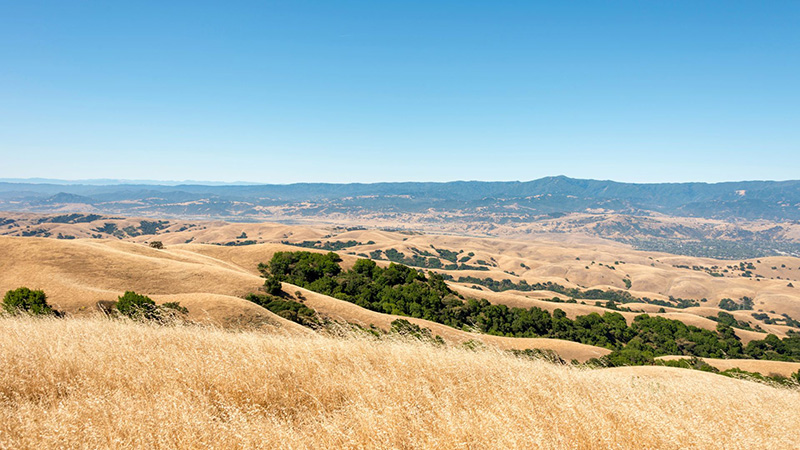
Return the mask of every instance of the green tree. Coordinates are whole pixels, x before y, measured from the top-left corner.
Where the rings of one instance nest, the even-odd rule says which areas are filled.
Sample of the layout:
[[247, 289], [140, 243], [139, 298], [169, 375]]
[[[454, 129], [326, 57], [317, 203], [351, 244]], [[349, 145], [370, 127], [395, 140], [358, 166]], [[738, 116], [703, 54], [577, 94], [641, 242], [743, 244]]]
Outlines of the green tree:
[[265, 281], [264, 285], [264, 289], [268, 294], [273, 295], [279, 295], [282, 291], [282, 286], [280, 281], [274, 276], [269, 276]]
[[13, 314], [23, 312], [35, 315], [47, 315], [56, 314], [56, 311], [51, 308], [47, 303], [45, 293], [41, 290], [32, 290], [26, 287], [20, 287], [20, 288], [6, 292], [3, 301], [3, 309], [7, 312]]

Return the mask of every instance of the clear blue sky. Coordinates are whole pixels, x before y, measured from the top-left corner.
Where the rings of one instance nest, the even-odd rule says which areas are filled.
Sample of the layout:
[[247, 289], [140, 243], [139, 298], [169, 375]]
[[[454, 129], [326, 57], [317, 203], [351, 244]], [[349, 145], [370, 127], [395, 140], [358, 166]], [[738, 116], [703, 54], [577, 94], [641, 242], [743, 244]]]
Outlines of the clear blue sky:
[[463, 1], [102, 2], [62, 1], [7, 1], [0, 3], [0, 177], [97, 178], [244, 181], [279, 183], [306, 181], [353, 182], [477, 179], [482, 180], [527, 180], [549, 175], [642, 182], [800, 178], [800, 1], [778, 2], [622, 1]]

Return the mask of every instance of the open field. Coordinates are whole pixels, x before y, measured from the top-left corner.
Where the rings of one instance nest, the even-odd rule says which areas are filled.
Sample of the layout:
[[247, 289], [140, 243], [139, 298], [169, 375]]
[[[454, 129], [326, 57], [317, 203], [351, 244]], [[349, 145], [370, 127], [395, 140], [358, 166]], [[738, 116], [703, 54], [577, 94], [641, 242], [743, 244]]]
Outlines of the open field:
[[197, 326], [160, 327], [97, 318], [57, 320], [2, 318], [0, 324], [0, 448], [377, 448], [676, 448], [795, 448], [800, 440], [800, 392], [690, 370], [650, 367], [589, 370], [518, 358], [493, 350], [471, 351], [398, 341], [236, 332]]

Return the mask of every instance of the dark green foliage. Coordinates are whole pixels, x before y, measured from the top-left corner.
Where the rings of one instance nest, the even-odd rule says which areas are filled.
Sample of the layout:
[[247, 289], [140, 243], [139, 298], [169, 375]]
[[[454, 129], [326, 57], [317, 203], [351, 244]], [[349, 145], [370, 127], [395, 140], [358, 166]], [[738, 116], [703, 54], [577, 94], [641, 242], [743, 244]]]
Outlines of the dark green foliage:
[[764, 359], [786, 361], [796, 361], [800, 360], [800, 335], [792, 334], [783, 339], [779, 339], [776, 335], [768, 334], [765, 339], [750, 341], [745, 348], [745, 353], [750, 357], [757, 359]]
[[78, 213], [73, 214], [61, 215], [58, 216], [41, 218], [37, 223], [70, 223], [70, 224], [91, 222], [97, 220], [102, 219], [102, 216], [95, 214], [90, 214], [86, 215]]
[[[344, 241], [331, 241], [323, 242], [318, 240], [316, 241], [305, 241], [297, 243], [293, 243], [288, 241], [282, 241], [281, 244], [296, 246], [306, 248], [313, 248], [332, 251], [337, 251], [356, 246], [365, 245], [365, 244], [354, 240]], [[375, 242], [369, 241], [373, 244]]]
[[667, 360], [659, 360], [655, 361], [655, 365], [683, 368], [715, 373], [719, 373], [719, 370], [699, 358], [693, 356], [693, 357], [687, 359]]
[[146, 296], [138, 294], [132, 291], [126, 291], [123, 295], [119, 297], [116, 306], [119, 313], [123, 315], [135, 319], [139, 319], [154, 320], [159, 318], [157, 306], [153, 300]]
[[41, 290], [32, 290], [26, 287], [21, 287], [14, 290], [7, 291], [3, 299], [3, 310], [10, 314], [25, 313], [33, 315], [47, 315], [58, 314], [47, 303], [45, 293]]
[[645, 297], [635, 297], [628, 292], [616, 290], [604, 290], [594, 289], [584, 290], [577, 288], [568, 288], [562, 285], [551, 282], [529, 284], [525, 279], [516, 284], [509, 279], [498, 281], [491, 278], [480, 278], [468, 276], [458, 278], [458, 283], [468, 283], [482, 285], [496, 292], [500, 292], [508, 290], [531, 291], [547, 290], [563, 294], [573, 298], [579, 298], [593, 300], [609, 300], [619, 303], [628, 303], [637, 302], [679, 308], [685, 308], [699, 306], [699, 302], [695, 300], [683, 299], [670, 297], [669, 302]]
[[187, 314], [188, 310], [177, 302], [168, 302], [162, 305], [157, 305], [152, 299], [147, 296], [138, 294], [132, 291], [126, 291], [123, 295], [119, 297], [115, 305], [116, 310], [120, 315], [128, 317], [135, 320], [142, 320], [163, 322], [178, 316]]
[[280, 281], [276, 277], [272, 276], [268, 276], [264, 284], [264, 290], [269, 294], [274, 296], [279, 295], [282, 291], [282, 286]]
[[724, 371], [718, 372], [721, 375], [730, 377], [750, 380], [769, 384], [773, 384], [796, 387], [800, 379], [800, 372], [793, 374], [788, 378], [778, 375], [773, 375], [769, 376], [754, 372], [749, 372], [736, 368], [732, 368]]
[[318, 316], [314, 310], [298, 302], [269, 295], [263, 295], [249, 294], [246, 299], [263, 307], [284, 318], [308, 327], [315, 328], [319, 327], [323, 322]]
[[784, 317], [781, 319], [774, 319], [777, 320], [783, 320], [785, 325], [790, 327], [799, 328], [800, 328], [800, 321], [794, 319], [786, 313], [782, 313], [784, 314], [780, 314]]
[[397, 319], [391, 322], [391, 328], [390, 332], [399, 334], [403, 336], [410, 337], [425, 342], [433, 343], [437, 345], [444, 345], [444, 341], [442, 337], [437, 335], [433, 335], [430, 329], [421, 327], [418, 325], [412, 323], [405, 319]]
[[[337, 254], [330, 252], [326, 254], [306, 252], [276, 252], [268, 265], [259, 264], [259, 270], [265, 275], [270, 274], [279, 281], [284, 281], [319, 292], [321, 288], [328, 286], [333, 282], [332, 278], [341, 273], [341, 268], [338, 263], [342, 260]], [[316, 282], [319, 289], [310, 288]]]
[[719, 312], [717, 317], [709, 316], [708, 318], [717, 322], [724, 325], [737, 328], [753, 331], [748, 322], [740, 320], [738, 320], [732, 315], [726, 312]]
[[188, 309], [182, 306], [181, 306], [179, 302], [166, 302], [159, 306], [168, 311], [173, 311], [179, 314], [188, 314]]
[[622, 280], [625, 285], [626, 289], [630, 289], [632, 285], [631, 279], [625, 278]]
[[30, 237], [34, 236], [43, 237], [48, 237], [52, 235], [52, 233], [44, 229], [34, 229], [32, 230], [23, 230], [21, 233], [23, 237]]
[[771, 319], [769, 315], [765, 313], [752, 313], [751, 316], [755, 319], [761, 321], [762, 321], [766, 324], [774, 324], [773, 319]]
[[257, 244], [257, 241], [253, 240], [245, 240], [243, 241], [230, 241], [222, 244], [220, 245], [227, 246], [244, 246]]
[[462, 265], [458, 265], [455, 269], [448, 269], [451, 270], [465, 270], [482, 271], [486, 271], [490, 270], [488, 267], [484, 266], [477, 266], [465, 264], [460, 264]]
[[443, 276], [433, 273], [425, 274], [397, 263], [381, 269], [372, 260], [358, 260], [349, 271], [341, 271], [338, 255], [303, 252], [277, 252], [269, 264], [260, 264], [259, 268], [266, 275], [379, 312], [426, 319], [460, 329], [474, 329], [489, 334], [514, 337], [546, 337], [563, 339], [615, 350], [607, 359], [606, 364], [650, 364], [656, 356], [680, 355], [722, 358], [746, 358], [794, 360], [800, 359], [800, 336], [780, 340], [774, 337], [761, 346], [754, 340], [745, 350], [729, 324], [719, 323], [715, 331], [698, 328], [679, 321], [644, 314], [636, 317], [630, 327], [621, 313], [611, 312], [580, 316], [571, 321], [560, 308], [551, 313], [539, 308], [512, 308], [475, 299], [462, 299], [446, 286]]
[[676, 320], [672, 320], [661, 317], [645, 315], [636, 316], [631, 327], [634, 333], [641, 341], [640, 348], [652, 351], [653, 356], [672, 355], [690, 355], [719, 358], [733, 358], [742, 357], [742, 345], [730, 327], [722, 324], [718, 324], [716, 332], [688, 325]]
[[749, 297], [742, 297], [742, 304], [737, 303], [729, 298], [724, 298], [720, 301], [719, 306], [720, 308], [728, 311], [745, 310], [752, 310], [753, 306], [753, 300]]
[[718, 306], [720, 307], [718, 308], [724, 309], [730, 311], [739, 309], [739, 305], [735, 303], [732, 299], [728, 298], [723, 298], [720, 302]]
[[436, 269], [437, 268], [441, 268], [442, 264], [440, 260], [436, 258], [432, 257], [431, 257], [426, 260], [426, 261], [423, 267], [432, 268]]
[[[487, 271], [489, 267], [463, 264], [470, 257], [465, 257], [458, 260], [457, 257], [462, 252], [455, 252], [450, 250], [434, 248], [439, 256], [425, 250], [412, 249], [416, 254], [409, 256], [395, 249], [377, 250], [370, 252], [370, 258], [378, 260], [388, 260], [392, 262], [409, 266], [432, 269], [455, 270], [468, 270]], [[443, 264], [439, 258], [443, 259], [450, 264]]]
[[139, 231], [140, 229], [141, 233], [147, 235], [156, 234], [160, 230], [168, 227], [169, 223], [168, 221], [148, 221], [144, 220], [140, 222]]
[[601, 365], [609, 367], [615, 367], [637, 365], [653, 365], [655, 362], [652, 352], [645, 350], [630, 348], [625, 348], [617, 350], [602, 358], [601, 359]]
[[164, 249], [164, 246], [162, 242], [160, 241], [153, 241], [148, 245], [152, 248], [157, 249]]
[[436, 321], [445, 320], [439, 312], [444, 309], [443, 300], [447, 297], [457, 298], [446, 285], [441, 277], [433, 274], [429, 278], [413, 269], [402, 265], [392, 264], [386, 268], [378, 267], [373, 260], [358, 260], [352, 269], [346, 272], [341, 271], [338, 254], [330, 253], [326, 255], [306, 252], [277, 252], [268, 265], [259, 265], [262, 272], [279, 280], [288, 282], [330, 296], [355, 303], [365, 308], [381, 312], [423, 318]]
[[95, 231], [111, 235], [115, 234], [118, 230], [117, 229], [117, 225], [113, 223], [105, 223], [102, 227], [98, 227], [93, 230]]
[[451, 262], [452, 263], [456, 263], [459, 253], [459, 252], [452, 251], [447, 249], [439, 249], [434, 247], [434, 250], [438, 253], [441, 258]]
[[533, 349], [515, 350], [513, 349], [508, 351], [518, 357], [528, 359], [543, 359], [553, 363], [564, 364], [568, 363], [558, 355], [555, 351], [548, 349]]

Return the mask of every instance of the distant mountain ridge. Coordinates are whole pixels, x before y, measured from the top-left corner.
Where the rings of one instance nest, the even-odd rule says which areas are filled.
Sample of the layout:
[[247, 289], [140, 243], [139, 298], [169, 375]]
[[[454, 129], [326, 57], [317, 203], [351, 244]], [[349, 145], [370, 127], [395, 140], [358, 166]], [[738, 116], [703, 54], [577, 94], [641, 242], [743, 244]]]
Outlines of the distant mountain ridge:
[[[125, 212], [111, 205], [117, 202], [139, 202], [139, 206], [162, 207], [170, 214], [236, 216], [257, 214], [252, 208], [300, 202], [315, 202], [338, 211], [420, 212], [430, 209], [456, 211], [476, 209], [506, 210], [510, 207], [519, 208], [521, 218], [547, 214], [600, 211], [634, 214], [658, 213], [677, 216], [729, 220], [800, 220], [800, 181], [750, 181], [715, 183], [666, 183], [642, 184], [580, 179], [557, 176], [522, 182], [489, 182], [479, 181], [328, 184], [324, 183], [301, 183], [284, 185], [118, 184], [101, 185], [0, 182], [0, 206], [7, 209], [11, 203], [17, 210], [42, 212], [55, 203], [82, 203], [107, 212]], [[200, 201], [204, 206], [178, 211], [173, 207], [175, 203]]]

